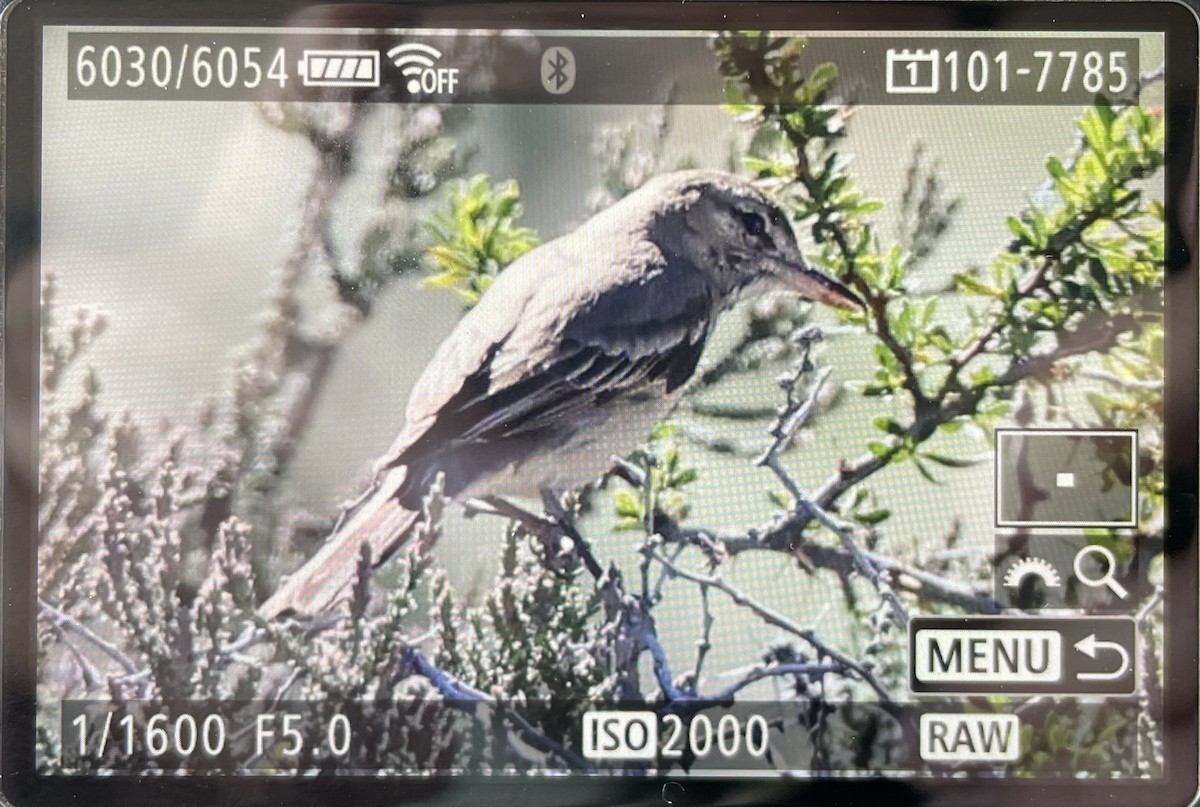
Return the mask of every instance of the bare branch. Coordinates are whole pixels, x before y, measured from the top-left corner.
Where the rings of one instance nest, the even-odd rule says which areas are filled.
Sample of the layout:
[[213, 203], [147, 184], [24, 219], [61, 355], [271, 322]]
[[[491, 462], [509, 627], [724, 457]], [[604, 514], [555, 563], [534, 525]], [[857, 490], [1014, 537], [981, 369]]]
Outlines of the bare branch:
[[427, 680], [449, 704], [457, 708], [471, 710], [471, 704], [484, 704], [499, 711], [504, 719], [509, 722], [524, 742], [538, 751], [556, 756], [576, 770], [590, 770], [593, 766], [583, 757], [548, 737], [527, 721], [524, 717], [437, 667], [411, 646], [403, 644], [398, 649], [399, 656], [398, 675], [416, 674]]
[[573, 548], [593, 578], [600, 579], [603, 575], [603, 569], [595, 557], [588, 542], [576, 528], [570, 515], [559, 505], [554, 502], [553, 496], [547, 495], [542, 498], [548, 510], [553, 510], [550, 518], [534, 513], [500, 496], [488, 496], [470, 504], [471, 511], [499, 515], [516, 521], [533, 533], [544, 539], [559, 540], [566, 538], [572, 542]]
[[1079, 373], [1083, 377], [1100, 381], [1124, 389], [1155, 391], [1162, 391], [1165, 383], [1161, 380], [1127, 378], [1098, 369], [1084, 369]]
[[818, 678], [826, 674], [845, 674], [841, 665], [826, 663], [781, 663], [756, 666], [747, 671], [738, 681], [713, 695], [712, 699], [718, 703], [731, 702], [737, 692], [757, 682], [771, 677], [790, 676], [802, 676]]
[[[920, 568], [882, 553], [861, 549], [861, 554], [880, 570], [888, 572], [899, 590], [915, 594], [923, 599], [959, 607], [972, 612], [988, 614], [999, 612], [999, 607], [987, 588], [960, 582]], [[808, 522], [807, 516], [791, 515], [775, 524], [742, 534], [686, 528], [667, 534], [667, 540], [691, 543], [700, 540], [718, 543], [730, 556], [749, 551], [766, 551], [793, 554], [797, 545], [790, 542], [802, 533], [797, 525]], [[857, 569], [854, 554], [843, 547], [834, 547], [808, 542], [803, 544], [804, 557], [815, 567], [847, 575]]]
[[843, 545], [854, 561], [855, 570], [869, 580], [887, 604], [895, 621], [902, 627], [907, 624], [907, 612], [887, 578], [887, 573], [866, 556], [856, 540], [857, 534], [864, 531], [855, 525], [836, 518], [822, 508], [802, 490], [779, 461], [779, 453], [793, 438], [795, 433], [808, 418], [826, 380], [832, 372], [831, 368], [825, 368], [817, 375], [804, 399], [795, 398], [795, 389], [801, 376], [811, 369], [809, 354], [811, 344], [821, 338], [819, 329], [811, 328], [799, 337], [804, 340], [804, 354], [795, 374], [783, 380], [780, 385], [787, 391], [788, 400], [771, 429], [772, 443], [758, 460], [758, 465], [769, 468], [787, 489], [794, 501], [793, 512], [811, 517], [841, 537]]
[[[813, 519], [840, 536], [846, 552], [852, 560], [850, 569], [864, 576], [876, 589], [887, 605], [894, 620], [902, 627], [907, 623], [907, 612], [888, 578], [888, 568], [875, 562], [858, 543], [859, 534], [866, 532], [856, 525], [840, 520], [824, 509], [797, 484], [780, 461], [780, 456], [813, 412], [825, 383], [831, 374], [831, 368], [825, 368], [816, 375], [803, 398], [797, 394], [802, 377], [813, 370], [810, 356], [813, 345], [822, 340], [823, 335], [818, 327], [810, 326], [796, 332], [791, 339], [801, 349], [801, 357], [792, 373], [785, 376], [779, 382], [787, 397], [785, 405], [778, 410], [776, 419], [770, 429], [772, 441], [757, 460], [757, 464], [771, 470], [788, 491], [794, 502], [791, 518], [807, 521]], [[651, 488], [649, 472], [626, 463], [619, 466], [622, 474], [628, 480], [633, 479], [644, 493]], [[802, 542], [801, 529], [796, 542], [789, 542], [789, 548], [794, 550]], [[694, 540], [698, 543], [705, 532], [693, 532]], [[654, 501], [647, 495], [646, 507], [651, 507]], [[647, 572], [643, 567], [643, 580]]]
[[856, 661], [819, 638], [814, 630], [802, 627], [778, 612], [759, 602], [717, 576], [709, 576], [694, 573], [673, 564], [660, 554], [655, 553], [655, 560], [671, 570], [672, 575], [689, 581], [701, 586], [715, 588], [730, 598], [735, 604], [747, 608], [765, 622], [803, 640], [821, 655], [829, 658], [840, 664], [844, 672], [852, 673], [868, 685], [886, 702], [892, 702], [892, 696], [879, 682], [872, 673]]
[[59, 629], [76, 635], [101, 651], [120, 666], [125, 673], [131, 675], [138, 673], [138, 668], [131, 658], [113, 644], [104, 639], [81, 622], [38, 597], [39, 617], [53, 625]]
[[[807, 512], [798, 509], [768, 523], [742, 532], [716, 528], [679, 525], [663, 514], [659, 518], [659, 533], [667, 544], [697, 545], [707, 554], [717, 553], [732, 556], [745, 552], [766, 551], [794, 556], [802, 551], [805, 558], [814, 567], [847, 576], [857, 569], [854, 554], [846, 548], [832, 547], [806, 541], [802, 533], [814, 518]], [[954, 580], [879, 552], [861, 549], [861, 553], [875, 567], [890, 574], [892, 583], [897, 589], [914, 594], [925, 600], [951, 605], [972, 612], [988, 614], [999, 612], [999, 606], [988, 588]], [[645, 484], [644, 476], [639, 468], [623, 461], [614, 465], [614, 472], [635, 487]]]
[[641, 620], [642, 629], [639, 636], [643, 645], [651, 655], [655, 677], [664, 696], [669, 702], [686, 701], [693, 700], [695, 696], [691, 693], [686, 692], [675, 686], [668, 657], [656, 634], [648, 620]]
[[711, 637], [712, 628], [715, 621], [711, 613], [708, 595], [708, 587], [700, 585], [699, 590], [701, 602], [702, 623], [701, 636], [697, 643], [697, 654], [692, 676], [694, 689], [698, 689], [700, 684], [702, 671], [705, 660], [712, 646]]

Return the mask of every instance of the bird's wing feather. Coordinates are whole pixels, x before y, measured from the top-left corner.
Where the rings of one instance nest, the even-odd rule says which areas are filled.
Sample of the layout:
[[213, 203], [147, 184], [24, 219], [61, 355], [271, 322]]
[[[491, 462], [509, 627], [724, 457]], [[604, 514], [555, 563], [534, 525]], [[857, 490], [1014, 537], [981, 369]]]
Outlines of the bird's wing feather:
[[576, 413], [623, 394], [637, 391], [665, 376], [673, 365], [692, 361], [691, 353], [698, 353], [698, 345], [681, 342], [658, 356], [644, 356], [635, 360], [622, 353], [610, 354], [593, 345], [577, 345], [566, 348], [557, 360], [542, 367], [541, 371], [518, 384], [476, 399], [475, 403], [447, 413], [459, 415], [465, 426], [456, 441], [485, 441], [531, 433], [562, 423]]
[[[654, 264], [611, 274], [608, 286], [595, 283], [595, 267], [585, 267], [586, 282], [552, 282], [529, 265], [510, 267], [502, 276], [520, 270], [512, 279], [528, 290], [524, 296], [495, 284], [443, 345], [424, 376], [434, 381], [428, 388], [419, 383], [412, 398], [419, 403], [387, 464], [401, 466], [465, 443], [491, 442], [560, 427], [576, 412], [663, 381], [667, 392], [677, 389], [691, 376], [702, 350], [714, 312], [713, 291], [695, 268], [653, 251], [641, 256]], [[470, 320], [486, 319], [503, 336], [479, 348], [479, 329]], [[475, 342], [475, 367], [468, 373], [461, 360], [468, 353], [454, 344], [463, 338]], [[499, 317], [514, 317], [507, 327], [497, 327]]]

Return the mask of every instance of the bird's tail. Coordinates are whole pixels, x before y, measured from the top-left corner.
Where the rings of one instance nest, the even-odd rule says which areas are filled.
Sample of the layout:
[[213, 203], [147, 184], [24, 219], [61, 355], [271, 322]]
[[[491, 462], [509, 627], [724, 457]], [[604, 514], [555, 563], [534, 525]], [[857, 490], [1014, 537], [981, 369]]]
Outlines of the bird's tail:
[[405, 509], [395, 498], [396, 490], [403, 481], [403, 470], [394, 470], [373, 487], [365, 496], [346, 511], [321, 549], [299, 569], [283, 581], [278, 588], [259, 608], [259, 614], [269, 619], [286, 614], [313, 616], [329, 610], [341, 601], [349, 598], [360, 560], [363, 543], [368, 546], [373, 565], [391, 557], [407, 540], [421, 513]]

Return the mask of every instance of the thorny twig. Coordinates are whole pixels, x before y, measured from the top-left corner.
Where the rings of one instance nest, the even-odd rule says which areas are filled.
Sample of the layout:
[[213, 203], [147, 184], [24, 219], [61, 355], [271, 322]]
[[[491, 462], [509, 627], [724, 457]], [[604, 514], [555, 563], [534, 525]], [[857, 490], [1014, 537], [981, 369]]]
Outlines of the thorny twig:
[[[667, 544], [700, 546], [707, 554], [716, 551], [728, 556], [757, 551], [792, 554], [803, 539], [801, 524], [808, 524], [808, 513], [793, 513], [741, 532], [705, 527], [686, 527], [676, 523], [666, 514], [658, 513], [659, 534]], [[891, 575], [895, 587], [930, 601], [947, 604], [973, 612], [987, 614], [998, 613], [1000, 607], [986, 587], [960, 582], [885, 554], [863, 549], [862, 554], [875, 566]], [[841, 575], [853, 573], [857, 568], [854, 555], [844, 548], [805, 542], [803, 549], [805, 557], [815, 568], [829, 570]], [[617, 466], [616, 472], [633, 486], [639, 487], [646, 482], [639, 468], [626, 464]]]
[[[648, 599], [652, 605], [660, 601], [662, 597], [662, 591], [666, 583], [670, 578], [669, 570], [665, 567], [660, 567], [659, 575]], [[670, 561], [675, 562], [678, 558], [687, 548], [686, 544], [680, 543], [671, 548]]]
[[774, 610], [758, 602], [718, 576], [700, 575], [673, 564], [660, 554], [654, 553], [655, 560], [670, 570], [672, 575], [704, 587], [715, 588], [730, 598], [734, 603], [751, 611], [765, 622], [805, 641], [820, 655], [831, 659], [839, 665], [843, 674], [852, 674], [870, 686], [884, 702], [890, 703], [892, 699], [890, 694], [869, 670], [850, 657], [819, 638], [814, 630], [801, 626]]
[[469, 503], [470, 512], [487, 513], [502, 516], [518, 522], [532, 533], [544, 539], [568, 539], [592, 578], [600, 579], [603, 575], [603, 569], [595, 557], [588, 542], [576, 528], [570, 515], [560, 506], [554, 505], [552, 496], [543, 497], [551, 518], [530, 511], [500, 496], [489, 496]]
[[698, 699], [694, 692], [683, 691], [675, 685], [668, 656], [649, 620], [644, 619], [639, 622], [642, 629], [638, 632], [638, 637], [645, 649], [650, 653], [653, 664], [653, 669], [657, 683], [669, 703], [689, 702]]
[[757, 461], [758, 465], [769, 468], [787, 489], [794, 502], [793, 512], [811, 517], [840, 536], [844, 547], [853, 559], [856, 571], [869, 580], [889, 607], [892, 617], [901, 628], [907, 624], [907, 612], [888, 579], [888, 573], [876, 565], [866, 554], [856, 539], [862, 530], [857, 526], [838, 519], [820, 507], [791, 477], [780, 461], [779, 456], [811, 414], [821, 390], [832, 371], [828, 366], [818, 373], [811, 384], [806, 396], [799, 398], [796, 392], [800, 379], [813, 369], [810, 357], [812, 346], [823, 338], [820, 329], [810, 325], [792, 338], [802, 346], [802, 355], [794, 373], [783, 378], [779, 383], [787, 395], [787, 403], [781, 409], [770, 431], [773, 441]]
[[[684, 692], [675, 685], [670, 672], [669, 660], [648, 619], [641, 620], [640, 641], [653, 658], [655, 676], [664, 695], [672, 702], [712, 701], [698, 693], [703, 663], [711, 644], [712, 617], [708, 605], [708, 588], [716, 588], [767, 622], [803, 639], [825, 657], [834, 659], [829, 671], [858, 678], [874, 689], [884, 702], [891, 702], [891, 696], [867, 668], [820, 640], [812, 629], [803, 628], [772, 609], [754, 600], [716, 575], [708, 576], [692, 573], [677, 566], [678, 546], [669, 558], [657, 551], [664, 539], [654, 531], [658, 521], [653, 494], [652, 466], [642, 468], [627, 462], [617, 462], [617, 473], [643, 491], [646, 538], [641, 549], [642, 608], [652, 607], [666, 578], [678, 577], [697, 584], [702, 598], [703, 622], [691, 684], [691, 692]], [[793, 497], [795, 514], [817, 519], [842, 538], [844, 550], [851, 562], [843, 571], [860, 573], [873, 583], [888, 606], [890, 618], [902, 626], [907, 622], [907, 613], [887, 578], [888, 571], [856, 543], [859, 527], [841, 521], [819, 507], [795, 482], [779, 460], [779, 456], [794, 439], [796, 433], [811, 415], [824, 384], [831, 372], [828, 368], [819, 373], [803, 397], [796, 394], [801, 377], [814, 369], [809, 356], [813, 345], [821, 339], [821, 331], [810, 327], [798, 332], [792, 339], [803, 350], [796, 371], [780, 382], [788, 397], [770, 431], [773, 441], [758, 459], [758, 464], [773, 471]], [[755, 672], [753, 678], [727, 688], [728, 697], [769, 674]], [[659, 564], [661, 571], [658, 583], [652, 590], [649, 581], [649, 565], [652, 560]], [[699, 545], [708, 537], [696, 533], [693, 542]]]
[[656, 540], [655, 533], [655, 513], [657, 505], [653, 471], [657, 460], [654, 456], [647, 453], [645, 457], [645, 471], [648, 482], [642, 488], [642, 525], [645, 537], [640, 551], [642, 558], [639, 567], [643, 599], [647, 599], [651, 596], [650, 579], [651, 553]]
[[[861, 550], [861, 554], [879, 569], [889, 572], [896, 582], [896, 587], [930, 601], [943, 603], [976, 613], [987, 614], [999, 613], [1000, 606], [986, 587], [957, 581], [899, 560], [889, 555], [868, 550]], [[853, 557], [846, 549], [809, 544], [804, 547], [805, 555], [815, 567], [832, 570], [844, 575], [857, 567]], [[707, 536], [718, 541], [732, 555], [744, 551], [762, 550], [779, 551], [772, 543], [770, 530], [750, 535]]]
[[80, 649], [66, 634], [62, 628], [55, 626], [58, 638], [67, 649], [78, 666], [85, 692], [92, 692], [100, 687], [100, 677], [94, 665]]
[[782, 663], [756, 666], [745, 672], [739, 680], [712, 696], [713, 701], [720, 703], [731, 702], [738, 692], [754, 683], [769, 678], [785, 676], [805, 676], [811, 678], [819, 678], [826, 674], [844, 674], [844, 670], [838, 663]]

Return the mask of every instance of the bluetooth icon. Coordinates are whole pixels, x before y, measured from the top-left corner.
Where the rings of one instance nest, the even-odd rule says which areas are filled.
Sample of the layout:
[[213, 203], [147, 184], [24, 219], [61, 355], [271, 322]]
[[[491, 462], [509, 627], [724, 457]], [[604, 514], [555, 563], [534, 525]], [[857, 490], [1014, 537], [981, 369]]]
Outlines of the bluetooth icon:
[[574, 85], [576, 76], [576, 66], [574, 54], [566, 47], [556, 46], [548, 49], [544, 52], [541, 61], [541, 76], [542, 84], [546, 91], [554, 95], [561, 95], [570, 91]]

